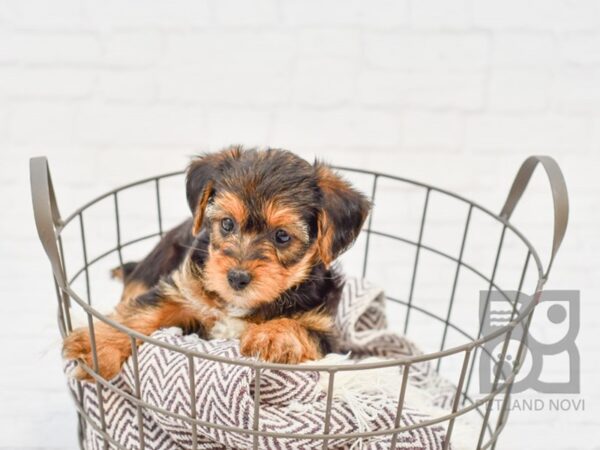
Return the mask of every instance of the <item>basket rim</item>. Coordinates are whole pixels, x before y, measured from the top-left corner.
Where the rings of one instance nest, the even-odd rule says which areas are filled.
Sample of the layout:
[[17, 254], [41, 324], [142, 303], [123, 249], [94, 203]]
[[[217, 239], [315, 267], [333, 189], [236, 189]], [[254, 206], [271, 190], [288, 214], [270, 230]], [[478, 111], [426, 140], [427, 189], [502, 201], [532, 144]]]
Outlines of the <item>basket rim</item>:
[[[535, 262], [538, 274], [533, 300], [514, 317], [512, 321], [492, 332], [466, 343], [435, 352], [424, 352], [423, 354], [368, 363], [348, 364], [286, 364], [265, 362], [254, 359], [229, 358], [198, 351], [187, 350], [180, 347], [140, 333], [113, 320], [100, 312], [81, 298], [71, 287], [72, 279], [63, 289], [86, 313], [126, 334], [132, 339], [136, 339], [194, 358], [200, 358], [228, 364], [251, 367], [257, 370], [270, 369], [274, 370], [313, 371], [333, 373], [345, 371], [364, 370], [397, 366], [410, 366], [414, 364], [435, 360], [463, 352], [470, 352], [486, 343], [512, 330], [528, 316], [537, 304], [545, 281], [541, 260], [537, 252], [529, 240], [506, 218], [494, 213], [489, 209], [461, 195], [427, 183], [382, 172], [344, 166], [332, 165], [333, 169], [345, 172], [355, 173], [373, 176], [375, 180], [382, 178], [398, 181], [449, 196], [467, 204], [491, 217], [513, 232], [528, 249], [528, 254], [532, 256]], [[185, 169], [145, 178], [119, 186], [100, 195], [85, 203], [60, 222], [55, 235], [56, 239], [60, 240], [62, 232], [68, 224], [78, 217], [87, 209], [100, 201], [132, 187], [186, 174]], [[117, 247], [105, 253], [103, 257], [117, 251]], [[156, 233], [139, 239], [147, 239], [160, 234]], [[61, 334], [66, 335], [66, 331], [61, 326]]]

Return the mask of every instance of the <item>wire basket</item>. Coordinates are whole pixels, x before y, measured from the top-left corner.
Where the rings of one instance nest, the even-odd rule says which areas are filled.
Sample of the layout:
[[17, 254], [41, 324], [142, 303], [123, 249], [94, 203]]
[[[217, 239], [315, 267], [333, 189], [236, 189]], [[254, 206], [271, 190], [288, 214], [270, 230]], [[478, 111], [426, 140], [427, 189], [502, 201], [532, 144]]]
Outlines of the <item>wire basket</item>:
[[[446, 428], [444, 447], [449, 449], [455, 422], [468, 414], [477, 420], [478, 430], [471, 447], [478, 449], [495, 448], [500, 434], [507, 422], [511, 390], [525, 357], [527, 332], [535, 308], [567, 226], [568, 200], [564, 179], [556, 162], [548, 156], [532, 156], [525, 161], [518, 172], [500, 214], [496, 214], [481, 206], [456, 194], [419, 182], [375, 172], [348, 168], [336, 169], [369, 194], [375, 206], [359, 239], [344, 260], [345, 271], [377, 281], [385, 290], [391, 325], [419, 342], [419, 331], [423, 334], [426, 352], [421, 355], [389, 361], [355, 365], [280, 365], [258, 361], [242, 362], [253, 369], [257, 380], [264, 369], [297, 370], [315, 370], [329, 375], [327, 407], [321, 433], [302, 437], [320, 442], [325, 450], [336, 436], [329, 424], [335, 375], [344, 371], [396, 366], [406, 375], [415, 364], [428, 361], [456, 386], [450, 410], [443, 415], [410, 427], [402, 426], [399, 419], [404, 405], [407, 377], [402, 376], [395, 426], [382, 431], [358, 432], [346, 437], [359, 439], [380, 436], [391, 436], [391, 449], [396, 448], [401, 434], [420, 426], [444, 424]], [[97, 267], [123, 264], [135, 247], [139, 257], [164, 234], [171, 216], [179, 220], [184, 210], [174, 212], [171, 207], [182, 196], [177, 185], [184, 172], [170, 173], [138, 181], [108, 192], [89, 202], [64, 219], [60, 217], [46, 157], [31, 158], [30, 167], [34, 215], [38, 233], [52, 268], [58, 302], [58, 324], [62, 338], [72, 332], [75, 308], [81, 309], [93, 337], [95, 321], [102, 321], [127, 334], [132, 342], [134, 365], [137, 369], [136, 340], [184, 354], [190, 361], [214, 358], [210, 355], [183, 349], [138, 333], [112, 320], [100, 311], [102, 303], [92, 299], [106, 298], [106, 293], [94, 294]], [[534, 247], [509, 220], [539, 162], [545, 170], [551, 185], [554, 210], [554, 232], [550, 258], [545, 270]], [[92, 418], [74, 394], [77, 409], [80, 447], [84, 448], [83, 431], [92, 426], [104, 442], [104, 448], [126, 448], [124, 444], [106, 432], [105, 412], [100, 401], [100, 421]], [[489, 332], [484, 331], [484, 316], [490, 306], [490, 290], [499, 292], [512, 310], [508, 323]], [[494, 367], [489, 392], [475, 396], [474, 383], [482, 354], [487, 354]], [[253, 449], [259, 448], [259, 437], [290, 437], [285, 433], [260, 431], [257, 411], [250, 429], [230, 429], [253, 437]], [[92, 338], [92, 347], [95, 364], [90, 368], [80, 361], [81, 368], [94, 378], [97, 391], [116, 388], [97, 374], [96, 347]], [[503, 370], [509, 346], [517, 334], [521, 335], [510, 372]], [[142, 187], [150, 201], [134, 201], [134, 208], [124, 207], [128, 193]], [[517, 308], [518, 297], [508, 295], [509, 290], [531, 294], [535, 300], [522, 309]], [[144, 409], [157, 409], [140, 398], [133, 398], [141, 426]], [[196, 426], [212, 427], [219, 424], [201, 423], [192, 414], [179, 419]], [[488, 291], [480, 311], [473, 292]], [[492, 341], [502, 343], [496, 353], [486, 346]], [[255, 406], [259, 409], [261, 393], [257, 388]], [[144, 439], [140, 430], [139, 447], [144, 449]], [[198, 446], [195, 433], [190, 447]], [[130, 218], [133, 224], [126, 231], [126, 223]], [[70, 249], [78, 248], [78, 258]], [[101, 224], [95, 232], [89, 228]], [[465, 307], [474, 314], [464, 314]], [[457, 306], [466, 299], [466, 306]], [[243, 364], [232, 359], [231, 364]]]

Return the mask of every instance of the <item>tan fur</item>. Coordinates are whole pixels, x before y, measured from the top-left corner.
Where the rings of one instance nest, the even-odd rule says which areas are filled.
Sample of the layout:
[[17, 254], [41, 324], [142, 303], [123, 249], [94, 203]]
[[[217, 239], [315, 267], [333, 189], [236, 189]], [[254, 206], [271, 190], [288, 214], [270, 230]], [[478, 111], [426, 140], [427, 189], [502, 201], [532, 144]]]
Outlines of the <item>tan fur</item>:
[[333, 229], [329, 223], [326, 215], [324, 213], [319, 216], [317, 238], [319, 255], [321, 260], [327, 268], [333, 262], [334, 256], [332, 253]]
[[[131, 353], [130, 339], [124, 334], [112, 327], [102, 322], [96, 322], [94, 326], [95, 343], [96, 343], [98, 367], [97, 373], [105, 379], [111, 379], [119, 373], [122, 364]], [[63, 354], [65, 358], [72, 360], [80, 359], [90, 370], [95, 371], [93, 360], [93, 352], [88, 328], [80, 328], [73, 331], [63, 342]], [[93, 379], [90, 375], [79, 366], [75, 371], [74, 375], [77, 379], [92, 381]]]
[[[242, 308], [254, 308], [262, 304], [271, 302], [283, 292], [304, 281], [308, 275], [314, 262], [316, 247], [313, 251], [309, 250], [297, 264], [287, 267], [282, 266], [275, 255], [271, 254], [268, 261], [256, 260], [246, 262], [240, 265], [237, 260], [217, 251], [210, 250], [210, 263], [206, 265], [202, 276], [206, 289], [217, 292], [223, 298], [235, 306]], [[234, 267], [239, 267], [249, 271], [252, 275], [252, 282], [242, 293], [234, 291], [228, 283], [227, 278], [227, 272]]]
[[228, 192], [218, 194], [215, 200], [215, 207], [221, 210], [222, 213], [220, 219], [227, 217], [231, 217], [238, 224], [242, 224], [245, 220], [248, 214], [246, 207], [242, 201], [236, 196]]
[[123, 268], [120, 266], [113, 268], [110, 272], [110, 274], [111, 278], [117, 280], [124, 281], [124, 275]]
[[212, 187], [212, 182], [208, 182], [199, 199], [197, 207], [195, 211], [192, 233], [195, 235], [200, 231], [203, 222], [205, 210], [209, 200]]
[[147, 292], [150, 288], [144, 283], [140, 281], [136, 280], [132, 280], [125, 283], [122, 294], [121, 301], [128, 301], [134, 299], [139, 296]]
[[300, 325], [309, 330], [319, 332], [327, 333], [332, 331], [334, 327], [333, 319], [329, 314], [323, 311], [319, 310], [314, 310], [298, 314], [293, 317]]
[[[156, 307], [141, 309], [131, 302], [120, 303], [110, 318], [127, 327], [145, 335], [149, 335], [160, 328], [174, 326], [189, 328], [196, 324], [200, 324], [208, 330], [212, 328], [222, 313], [196, 299], [191, 301], [176, 289], [171, 292], [165, 292], [167, 298]], [[131, 341], [130, 337], [108, 324], [96, 321], [94, 325], [94, 331], [98, 360], [98, 375], [108, 380], [114, 377], [120, 370], [123, 363], [132, 353]], [[92, 346], [88, 327], [82, 327], [73, 331], [63, 342], [63, 354], [68, 359], [80, 359], [94, 371]], [[74, 375], [78, 378], [84, 380], [93, 380], [83, 369], [78, 368]], [[136, 345], [140, 344], [139, 340]]]
[[298, 239], [304, 242], [308, 242], [308, 231], [303, 224], [301, 215], [296, 211], [290, 207], [279, 205], [275, 201], [270, 201], [265, 205], [263, 214], [270, 228], [274, 230], [280, 228], [284, 229]]
[[[324, 265], [329, 266], [336, 257], [331, 253], [334, 229], [326, 214], [323, 210], [319, 217], [318, 226], [318, 230], [319, 252]], [[348, 189], [347, 185], [326, 166], [320, 165], [315, 168], [316, 170], [319, 182], [319, 187], [326, 196], [329, 192], [339, 191], [344, 191]]]
[[333, 172], [330, 168], [320, 163], [316, 168], [317, 176], [319, 181], [319, 185], [320, 189], [326, 193], [335, 191], [342, 192], [350, 190], [348, 183], [342, 178], [338, 175]]
[[248, 356], [255, 356], [265, 361], [289, 364], [295, 364], [310, 360], [315, 360], [320, 356], [317, 342], [311, 337], [306, 329], [294, 319], [280, 318], [257, 324], [250, 324], [241, 339], [240, 348], [242, 354]]

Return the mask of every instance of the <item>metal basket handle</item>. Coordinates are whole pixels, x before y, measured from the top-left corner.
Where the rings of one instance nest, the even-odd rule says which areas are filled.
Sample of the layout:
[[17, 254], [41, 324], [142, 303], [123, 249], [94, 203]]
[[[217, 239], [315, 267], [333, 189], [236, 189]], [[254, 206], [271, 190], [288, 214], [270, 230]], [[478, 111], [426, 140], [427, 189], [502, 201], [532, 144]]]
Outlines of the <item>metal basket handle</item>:
[[555, 257], [558, 250], [564, 237], [568, 223], [569, 209], [568, 194], [563, 174], [555, 160], [549, 156], [530, 156], [522, 164], [514, 180], [504, 205], [499, 215], [508, 221], [528, 184], [536, 167], [539, 162], [546, 171], [550, 184], [553, 198], [554, 212], [554, 229], [552, 249], [550, 259], [543, 279], [547, 279], [549, 273]]
[[47, 159], [46, 157], [36, 157], [30, 159], [30, 182], [34, 215], [38, 235], [45, 251], [50, 261], [56, 281], [61, 288], [66, 288], [66, 281], [60, 254], [57, 244], [57, 228], [61, 226], [62, 222], [57, 204]]

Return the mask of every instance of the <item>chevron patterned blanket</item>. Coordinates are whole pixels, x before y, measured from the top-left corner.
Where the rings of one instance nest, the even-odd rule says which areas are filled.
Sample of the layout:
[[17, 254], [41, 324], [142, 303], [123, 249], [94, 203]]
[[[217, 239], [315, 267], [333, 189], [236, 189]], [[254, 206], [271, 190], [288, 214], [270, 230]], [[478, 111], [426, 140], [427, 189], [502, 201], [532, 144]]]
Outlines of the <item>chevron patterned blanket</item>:
[[[196, 358], [191, 369], [188, 356], [144, 343], [138, 351], [140, 385], [136, 384], [131, 357], [119, 375], [110, 382], [113, 389], [102, 388], [102, 409], [95, 384], [68, 382], [79, 404], [93, 420], [83, 426], [83, 441], [86, 449], [103, 449], [103, 432], [121, 445], [108, 448], [191, 449], [195, 440], [199, 449], [250, 449], [253, 444], [253, 436], [239, 431], [254, 429], [254, 391], [256, 384], [253, 368]], [[346, 284], [336, 321], [342, 333], [344, 355], [329, 355], [322, 363], [358, 364], [362, 361], [419, 354], [419, 350], [411, 341], [387, 329], [384, 292], [364, 280], [350, 279]], [[259, 380], [261, 398], [258, 417], [258, 429], [265, 432], [286, 433], [294, 436], [323, 433], [327, 398], [328, 379], [326, 372], [263, 370]], [[330, 424], [330, 433], [383, 432], [395, 427], [401, 375], [397, 366], [392, 368], [338, 372], [335, 377]], [[399, 422], [402, 426], [416, 425], [447, 411], [454, 395], [454, 387], [439, 376], [427, 362], [411, 365], [408, 377], [409, 382]], [[177, 346], [231, 359], [241, 359], [238, 340], [201, 340], [195, 335], [183, 335], [179, 329], [164, 329], [152, 334], [154, 338]], [[446, 425], [418, 426], [397, 436], [397, 448], [415, 450], [443, 449]], [[258, 447], [262, 449], [321, 449], [322, 441], [296, 437], [278, 437], [258, 436]], [[383, 449], [390, 447], [390, 436], [374, 436], [369, 439], [335, 438], [328, 441], [328, 448]], [[138, 396], [153, 407], [138, 409], [131, 399]], [[180, 417], [194, 417], [199, 421], [196, 427]], [[72, 363], [67, 363], [66, 370], [72, 369]], [[234, 431], [222, 427], [236, 427]]]

